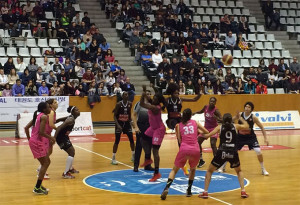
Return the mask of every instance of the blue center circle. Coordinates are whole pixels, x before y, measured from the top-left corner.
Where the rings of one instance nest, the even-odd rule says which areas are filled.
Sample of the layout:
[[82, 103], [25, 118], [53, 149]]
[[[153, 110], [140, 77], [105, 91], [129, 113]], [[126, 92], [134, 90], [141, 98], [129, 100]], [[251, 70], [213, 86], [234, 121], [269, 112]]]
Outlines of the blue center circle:
[[[167, 168], [163, 168], [159, 170], [162, 176], [162, 177], [155, 182], [149, 182], [148, 180], [153, 176], [153, 172], [145, 171], [140, 169], [140, 172], [133, 172], [133, 170], [117, 170], [99, 173], [87, 177], [82, 181], [88, 186], [98, 189], [117, 192], [141, 194], [160, 195], [164, 188], [166, 184], [171, 169]], [[211, 193], [230, 191], [241, 188], [240, 187], [237, 176], [225, 173], [218, 173], [214, 172], [211, 181], [208, 192]], [[185, 194], [188, 184], [188, 178], [184, 175], [182, 170], [179, 170], [169, 190], [169, 195], [181, 195]], [[206, 171], [198, 170], [197, 169], [192, 189], [193, 194], [198, 194], [203, 191]], [[246, 179], [244, 181], [245, 186], [249, 185], [250, 182]]]

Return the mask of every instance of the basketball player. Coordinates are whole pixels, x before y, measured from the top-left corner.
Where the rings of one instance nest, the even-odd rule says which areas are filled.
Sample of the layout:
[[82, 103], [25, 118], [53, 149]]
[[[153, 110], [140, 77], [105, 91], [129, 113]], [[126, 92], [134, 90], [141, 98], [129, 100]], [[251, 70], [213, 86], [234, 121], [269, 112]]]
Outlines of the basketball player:
[[[210, 132], [215, 129], [218, 125], [218, 121], [222, 121], [222, 117], [220, 112], [216, 106], [216, 103], [217, 101], [215, 97], [211, 97], [209, 101], [209, 105], [205, 105], [202, 110], [199, 111], [194, 114], [200, 114], [204, 113], [205, 120], [205, 124], [204, 127]], [[205, 164], [205, 162], [202, 157], [202, 144], [204, 140], [207, 140], [204, 137], [200, 136], [199, 135], [198, 139], [201, 155], [200, 154], [200, 159], [199, 163], [197, 167], [200, 168]], [[218, 133], [217, 133], [210, 138], [210, 142], [213, 153], [214, 157], [215, 156], [217, 152], [217, 148], [216, 144], [218, 136]]]
[[261, 152], [260, 146], [258, 142], [256, 134], [255, 135], [253, 128], [255, 123], [259, 128], [260, 128], [263, 134], [265, 144], [266, 142], [267, 146], [269, 146], [269, 142], [267, 137], [266, 132], [263, 126], [257, 117], [252, 114], [252, 112], [254, 109], [254, 104], [251, 102], [246, 102], [244, 106], [244, 112], [241, 113], [241, 118], [242, 118], [247, 121], [249, 125], [249, 129], [247, 130], [243, 130], [239, 131], [238, 136], [238, 143], [237, 147], [239, 151], [240, 150], [242, 149], [244, 145], [248, 145], [250, 151], [252, 149], [256, 152], [258, 160], [261, 166], [262, 171], [262, 175], [267, 176], [269, 175], [264, 166], [263, 160], [263, 156]]
[[[146, 170], [154, 171], [154, 168], [151, 167], [152, 161], [151, 157], [152, 143], [152, 139], [149, 137], [145, 135], [145, 131], [149, 128], [150, 124], [149, 125], [148, 111], [147, 109], [140, 106], [140, 101], [139, 101], [135, 104], [134, 109], [132, 115], [132, 119], [134, 127], [136, 134], [136, 145], [135, 152], [134, 167], [133, 171], [138, 173], [138, 168], [139, 166], [141, 153], [143, 147], [145, 154], [145, 162], [140, 166], [142, 167]], [[148, 102], [151, 102], [151, 92], [150, 90], [146, 90], [146, 97]]]
[[78, 173], [80, 172], [72, 167], [72, 166], [74, 159], [75, 154], [75, 150], [69, 138], [69, 135], [72, 131], [74, 127], [76, 118], [80, 116], [80, 112], [78, 108], [75, 106], [69, 106], [67, 110], [67, 112], [71, 114], [71, 115], [67, 117], [65, 121], [58, 127], [55, 133], [55, 137], [56, 141], [60, 148], [67, 152], [68, 156], [66, 163], [65, 171], [63, 172], [62, 177], [65, 179], [71, 179], [76, 178], [71, 174], [74, 173]]
[[128, 94], [125, 90], [122, 94], [122, 100], [116, 104], [116, 106], [114, 110], [113, 109], [114, 114], [115, 126], [115, 142], [113, 146], [113, 154], [111, 164], [113, 165], [117, 165], [118, 163], [116, 159], [116, 154], [122, 133], [126, 134], [128, 136], [132, 153], [132, 157], [131, 160], [134, 161], [135, 149], [135, 147], [131, 125], [131, 112], [132, 104], [133, 103], [128, 100]]
[[146, 86], [143, 86], [143, 92], [142, 96], [140, 100], [140, 105], [148, 110], [149, 121], [150, 127], [145, 131], [145, 135], [152, 138], [152, 143], [154, 160], [155, 170], [153, 177], [148, 181], [153, 182], [154, 182], [162, 176], [159, 172], [159, 165], [160, 161], [159, 150], [165, 134], [166, 129], [163, 122], [162, 123], [161, 112], [162, 106], [160, 105], [165, 103], [165, 99], [162, 94], [158, 93], [155, 94], [152, 101], [152, 105], [148, 100], [147, 102], [146, 93]]
[[[36, 185], [33, 190], [34, 194], [47, 195], [49, 190], [42, 186], [42, 182], [44, 178], [46, 172], [50, 164], [50, 160], [48, 152], [49, 150], [49, 144], [55, 144], [55, 138], [50, 135], [46, 133], [47, 126], [49, 126], [48, 119], [47, 115], [49, 114], [51, 110], [49, 104], [45, 102], [41, 102], [38, 106], [38, 110], [34, 112], [33, 120], [32, 120], [26, 125], [25, 130], [26, 136], [29, 141], [29, 145], [34, 157], [38, 159], [41, 165], [38, 178]], [[30, 138], [29, 129], [33, 126], [31, 133], [31, 137]], [[45, 137], [48, 141], [48, 145], [46, 142]], [[37, 112], [41, 112], [38, 115]]]
[[214, 136], [216, 133], [220, 133], [220, 143], [219, 148], [210, 165], [206, 173], [205, 179], [205, 183], [204, 192], [198, 195], [200, 198], [207, 199], [208, 197], [208, 189], [211, 179], [212, 174], [215, 170], [219, 168], [226, 162], [230, 162], [232, 168], [234, 168], [237, 174], [241, 189], [241, 198], [245, 198], [249, 197], [245, 191], [244, 184], [244, 179], [243, 174], [241, 170], [237, 144], [237, 130], [248, 129], [249, 127], [248, 123], [242, 118], [240, 118], [241, 124], [232, 124], [232, 117], [230, 113], [226, 113], [223, 117], [222, 125], [218, 125], [213, 131], [208, 134], [205, 134], [204, 137], [206, 138]]
[[173, 168], [169, 175], [167, 183], [165, 188], [161, 195], [161, 200], [165, 200], [168, 193], [170, 187], [179, 169], [184, 167], [188, 159], [190, 167], [190, 172], [187, 191], [185, 196], [189, 197], [192, 196], [191, 188], [193, 183], [194, 178], [197, 164], [198, 164], [200, 157], [200, 150], [197, 139], [198, 133], [199, 128], [203, 133], [208, 134], [208, 130], [204, 128], [201, 124], [194, 120], [191, 120], [192, 112], [190, 108], [183, 110], [182, 122], [176, 125], [176, 134], [178, 141], [181, 145], [176, 157]]
[[[182, 102], [195, 102], [200, 99], [201, 95], [197, 95], [196, 97], [192, 99], [188, 98], [183, 98], [179, 97], [179, 87], [178, 85], [174, 83], [170, 83], [166, 91], [167, 94], [171, 95], [167, 100], [167, 106], [166, 106], [168, 114], [168, 118], [166, 122], [167, 125], [169, 129], [174, 130], [176, 125], [177, 124], [181, 122], [181, 118]], [[188, 170], [186, 166], [185, 166], [181, 169], [183, 170], [185, 175], [187, 175], [189, 174]], [[179, 147], [180, 147], [180, 143], [178, 142]]]

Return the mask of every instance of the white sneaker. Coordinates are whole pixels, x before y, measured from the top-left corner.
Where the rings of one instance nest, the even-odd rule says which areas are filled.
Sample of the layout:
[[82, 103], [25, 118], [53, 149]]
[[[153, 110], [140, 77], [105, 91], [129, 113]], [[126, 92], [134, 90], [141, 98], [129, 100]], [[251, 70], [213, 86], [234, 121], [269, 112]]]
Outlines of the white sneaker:
[[264, 169], [262, 169], [262, 175], [267, 176], [269, 176], [269, 173]]
[[122, 42], [122, 40], [119, 40], [118, 43], [121, 44]]
[[112, 165], [118, 165], [118, 164], [117, 160], [113, 159], [111, 162]]
[[222, 168], [222, 167], [217, 170], [218, 173], [222, 173], [225, 172], [225, 168]]
[[[50, 177], [47, 173], [44, 175], [44, 179], [50, 179]], [[37, 174], [37, 177], [39, 177], [39, 174]]]
[[135, 155], [133, 153], [131, 160], [133, 163], [135, 159]]

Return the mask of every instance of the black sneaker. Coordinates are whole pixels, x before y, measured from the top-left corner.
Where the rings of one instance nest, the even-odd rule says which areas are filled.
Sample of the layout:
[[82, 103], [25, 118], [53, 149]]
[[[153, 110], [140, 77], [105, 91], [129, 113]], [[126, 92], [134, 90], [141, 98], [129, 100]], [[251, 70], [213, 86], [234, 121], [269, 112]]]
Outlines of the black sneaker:
[[144, 170], [150, 171], [154, 171], [156, 170], [152, 167], [150, 166], [152, 165], [149, 165], [145, 167]]
[[51, 191], [49, 189], [42, 186], [40, 188], [47, 191], [47, 192]]
[[187, 197], [191, 197], [192, 195], [191, 189], [187, 189], [186, 196]]
[[168, 194], [168, 188], [164, 189], [164, 190], [161, 195], [161, 200], [165, 200]]
[[201, 158], [197, 167], [200, 168], [204, 166], [205, 165], [205, 161], [202, 159]]
[[134, 167], [133, 171], [136, 172], [138, 172], [138, 170], [139, 172], [138, 167]]
[[38, 195], [47, 195], [48, 193], [48, 191], [41, 188], [42, 187], [38, 188], [34, 187], [33, 192], [34, 193]]

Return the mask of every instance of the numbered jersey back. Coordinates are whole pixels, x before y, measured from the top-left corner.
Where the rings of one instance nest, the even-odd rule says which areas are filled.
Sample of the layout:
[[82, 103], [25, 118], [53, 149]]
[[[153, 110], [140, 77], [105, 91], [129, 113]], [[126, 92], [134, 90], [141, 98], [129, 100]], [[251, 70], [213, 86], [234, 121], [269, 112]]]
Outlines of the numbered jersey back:
[[219, 149], [224, 150], [232, 150], [236, 149], [237, 132], [235, 127], [234, 124], [232, 124], [228, 127], [224, 127], [226, 126], [221, 125], [220, 134], [220, 142]]
[[197, 139], [198, 133], [197, 124], [195, 120], [189, 120], [185, 125], [181, 123], [179, 125], [180, 132], [182, 139], [182, 144], [189, 145], [187, 146], [192, 146], [197, 145], [198, 147], [198, 143]]

